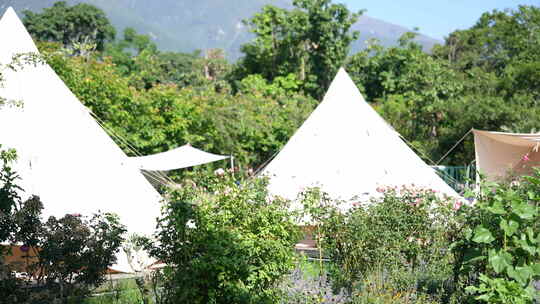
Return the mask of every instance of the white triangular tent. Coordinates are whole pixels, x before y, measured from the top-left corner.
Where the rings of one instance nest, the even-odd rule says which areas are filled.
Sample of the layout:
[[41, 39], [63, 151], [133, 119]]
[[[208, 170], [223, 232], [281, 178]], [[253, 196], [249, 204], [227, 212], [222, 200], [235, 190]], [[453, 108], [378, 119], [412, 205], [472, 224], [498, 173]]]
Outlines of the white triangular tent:
[[210, 153], [194, 148], [189, 144], [165, 152], [147, 156], [134, 157], [130, 157], [130, 160], [133, 165], [141, 170], [150, 171], [168, 171], [196, 166], [230, 158], [230, 156], [219, 155]]
[[496, 181], [507, 176], [509, 174], [514, 175], [523, 175], [532, 173], [532, 168], [540, 166], [540, 134], [512, 133], [497, 132], [473, 130], [475, 145], [477, 171], [491, 181]]
[[[16, 148], [18, 155], [17, 170], [22, 179], [22, 185], [28, 194], [38, 194], [45, 205], [44, 216], [62, 216], [69, 213], [92, 214], [99, 210], [118, 214], [130, 233], [149, 235], [154, 231], [156, 218], [160, 215], [160, 196], [137, 168], [129, 164], [128, 158], [91, 116], [88, 111], [47, 64], [41, 63], [36, 65], [25, 64], [24, 68], [17, 71], [2, 70], [5, 81], [0, 91], [0, 97], [23, 102], [23, 107], [3, 106], [0, 110], [0, 144], [5, 148]], [[10, 63], [14, 55], [21, 53], [37, 53], [38, 51], [30, 36], [13, 10], [9, 8], [0, 21], [0, 63], [6, 64]], [[120, 254], [118, 264], [112, 268], [119, 271], [133, 272], [127, 263], [125, 254]]]
[[302, 190], [308, 187], [317, 186], [334, 198], [348, 200], [354, 197], [364, 201], [377, 194], [376, 189], [380, 186], [394, 186], [413, 185], [417, 187], [430, 188], [452, 197], [459, 197], [455, 191], [451, 188], [405, 144], [397, 133], [365, 101], [356, 86], [344, 70], [340, 69], [322, 102], [292, 137], [280, 152], [264, 170], [261, 174], [270, 177], [269, 188], [270, 193], [294, 200]]

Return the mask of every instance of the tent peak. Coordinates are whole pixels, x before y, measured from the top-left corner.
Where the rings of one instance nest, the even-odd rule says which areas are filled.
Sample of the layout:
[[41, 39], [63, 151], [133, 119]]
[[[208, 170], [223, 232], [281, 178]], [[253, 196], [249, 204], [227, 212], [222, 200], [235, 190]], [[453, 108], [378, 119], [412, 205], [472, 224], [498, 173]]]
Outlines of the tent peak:
[[338, 73], [347, 73], [344, 67], [340, 67], [338, 71]]
[[18, 16], [15, 10], [10, 5], [5, 11], [0, 20], [3, 22], [10, 24], [11, 27], [15, 26], [19, 27], [22, 26], [24, 27], [21, 20]]
[[3, 41], [9, 41], [0, 50], [0, 63], [6, 64], [11, 62], [14, 55], [22, 53], [39, 53], [35, 44], [20, 18], [12, 7], [9, 7], [4, 13], [0, 21], [0, 37], [2, 37]]
[[13, 16], [13, 15], [17, 17], [18, 18], [16, 13], [12, 6], [9, 6], [4, 13], [2, 18], [3, 18], [7, 16]]
[[333, 81], [334, 82], [335, 82], [341, 79], [349, 79], [352, 83], [352, 80], [350, 76], [347, 72], [343, 67], [340, 67]]

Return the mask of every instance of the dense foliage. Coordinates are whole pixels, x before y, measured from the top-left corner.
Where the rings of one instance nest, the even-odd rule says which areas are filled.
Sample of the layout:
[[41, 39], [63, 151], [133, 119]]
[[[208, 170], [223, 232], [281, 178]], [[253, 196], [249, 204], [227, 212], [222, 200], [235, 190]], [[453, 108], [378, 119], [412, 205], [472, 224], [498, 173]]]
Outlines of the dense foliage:
[[456, 277], [462, 282], [472, 286], [467, 289], [477, 295], [476, 299], [490, 303], [532, 303], [535, 294], [532, 281], [540, 279], [540, 233], [538, 205], [539, 201], [540, 172], [536, 171], [533, 175], [516, 180], [510, 183], [487, 183], [482, 186], [473, 213], [469, 213], [461, 230], [460, 236], [454, 244], [454, 250], [458, 258], [456, 265]]
[[241, 60], [238, 66], [235, 77], [242, 78], [252, 74], [259, 74], [271, 82], [277, 77], [283, 77], [291, 74], [296, 75], [301, 82], [304, 91], [317, 99], [321, 99], [338, 69], [342, 65], [350, 50], [351, 43], [358, 38], [358, 32], [350, 33], [350, 28], [357, 20], [359, 14], [351, 14], [343, 4], [334, 4], [329, 0], [296, 0], [292, 2], [296, 9], [288, 10], [272, 6], [267, 6], [246, 23], [251, 27], [256, 36], [254, 41], [243, 46], [242, 50], [245, 55]]
[[35, 13], [31, 11], [25, 11], [24, 23], [29, 32], [39, 40], [46, 41], [56, 41], [61, 43], [65, 46], [80, 51], [81, 44], [89, 43], [94, 45], [97, 50], [101, 51], [105, 48], [105, 43], [114, 40], [115, 36], [115, 29], [110, 23], [103, 11], [94, 6], [82, 3], [74, 6], [68, 6], [65, 2], [61, 1], [56, 3], [50, 8], [45, 8], [42, 13]]
[[[331, 261], [327, 270], [336, 291], [345, 288], [351, 296], [368, 295], [373, 290], [375, 282], [382, 280], [382, 284], [393, 291], [405, 294], [417, 291], [428, 293], [437, 298], [442, 297], [446, 292], [447, 284], [452, 275], [452, 256], [449, 250], [451, 232], [456, 226], [455, 210], [461, 207], [461, 202], [441, 198], [439, 194], [430, 189], [420, 189], [412, 186], [398, 189], [382, 187], [378, 189], [380, 197], [368, 202], [357, 202], [347, 211], [343, 210], [344, 203], [332, 201], [323, 193], [311, 190], [304, 193], [304, 202], [315, 224], [315, 237], [325, 257]], [[385, 278], [377, 279], [378, 274], [383, 274]]]
[[265, 181], [260, 179], [237, 182], [231, 175], [227, 174], [203, 179], [197, 184], [188, 185], [170, 195], [170, 199], [159, 222], [154, 245], [150, 244], [150, 249], [155, 257], [166, 264], [164, 271], [164, 285], [169, 303], [276, 303], [280, 295], [276, 287], [282, 278], [294, 268], [294, 245], [300, 237], [296, 222], [295, 214], [289, 211], [290, 203], [284, 200], [269, 200]]

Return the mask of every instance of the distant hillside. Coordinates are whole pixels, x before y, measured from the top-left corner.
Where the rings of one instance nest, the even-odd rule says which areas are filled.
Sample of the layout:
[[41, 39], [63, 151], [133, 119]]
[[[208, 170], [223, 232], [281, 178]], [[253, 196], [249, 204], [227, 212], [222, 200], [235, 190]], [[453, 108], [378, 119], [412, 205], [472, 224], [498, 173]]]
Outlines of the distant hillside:
[[[125, 27], [134, 27], [138, 32], [150, 35], [162, 50], [189, 52], [199, 49], [218, 48], [225, 49], [230, 58], [235, 59], [241, 55], [240, 46], [254, 37], [240, 21], [250, 17], [265, 5], [270, 4], [282, 7], [291, 7], [290, 1], [286, 0], [135, 0], [66, 0], [70, 5], [82, 2], [90, 3], [103, 9], [120, 34]], [[353, 45], [353, 52], [364, 48], [366, 39], [377, 38], [386, 46], [394, 45], [399, 37], [409, 29], [363, 15], [358, 22], [354, 25], [354, 29], [360, 31], [360, 39]], [[57, 0], [0, 0], [0, 13], [11, 5], [20, 14], [27, 9], [37, 12], [46, 7], [51, 6]], [[416, 40], [428, 51], [439, 41], [421, 34]]]

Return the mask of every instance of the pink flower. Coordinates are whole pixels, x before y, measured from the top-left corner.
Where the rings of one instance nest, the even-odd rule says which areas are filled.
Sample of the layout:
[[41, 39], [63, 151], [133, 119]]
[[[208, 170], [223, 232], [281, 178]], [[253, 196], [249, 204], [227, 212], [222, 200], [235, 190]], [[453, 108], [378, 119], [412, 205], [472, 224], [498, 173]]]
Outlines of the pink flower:
[[453, 206], [453, 210], [455, 210], [456, 211], [460, 209], [463, 204], [463, 202], [461, 201], [455, 201]]
[[83, 216], [79, 213], [74, 213], [69, 215], [71, 215], [71, 216], [75, 217], [79, 217]]
[[384, 188], [382, 187], [377, 187], [376, 190], [377, 192], [382, 193], [384, 192]]
[[527, 154], [523, 155], [521, 159], [521, 160], [525, 162], [530, 161], [529, 154], [528, 152]]

